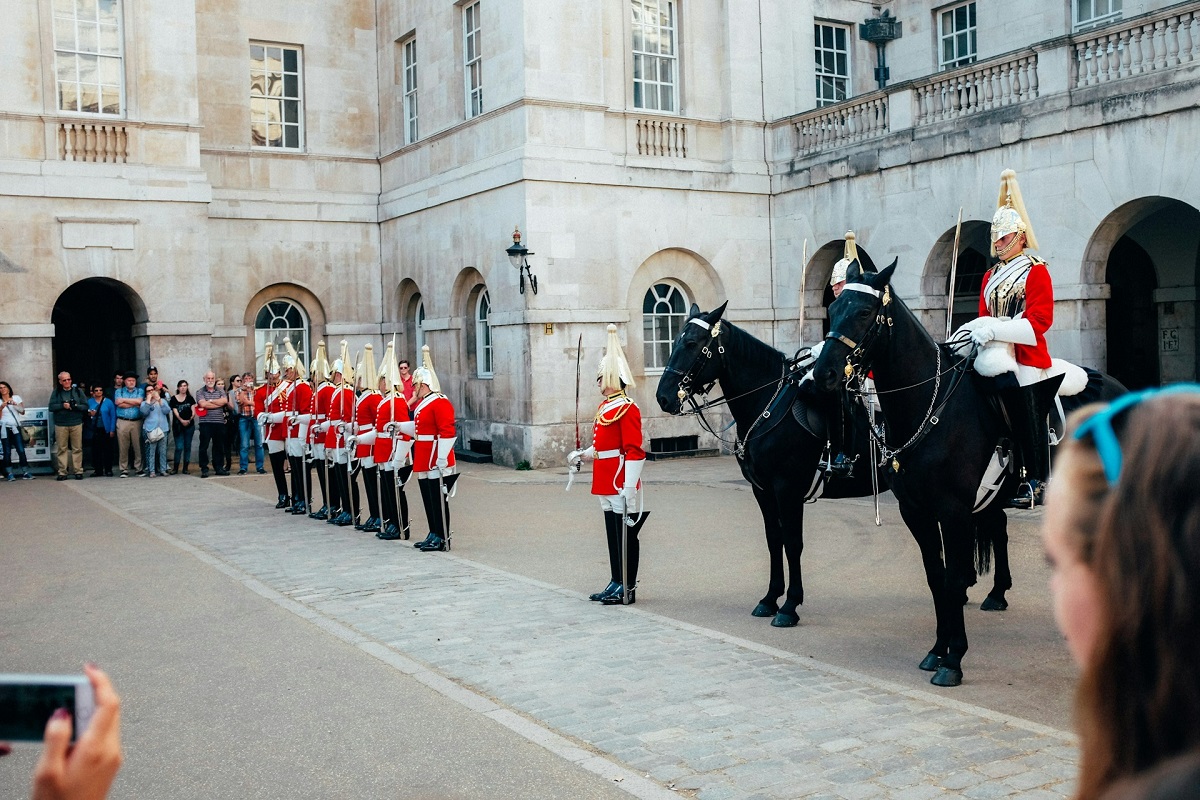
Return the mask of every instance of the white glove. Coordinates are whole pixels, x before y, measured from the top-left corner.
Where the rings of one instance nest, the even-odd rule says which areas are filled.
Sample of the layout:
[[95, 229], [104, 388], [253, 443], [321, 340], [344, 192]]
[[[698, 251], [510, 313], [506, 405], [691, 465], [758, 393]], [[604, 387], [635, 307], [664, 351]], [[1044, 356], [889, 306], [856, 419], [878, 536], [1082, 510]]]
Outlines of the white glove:
[[574, 450], [569, 453], [567, 459], [569, 465], [578, 465], [584, 458], [591, 459], [595, 459], [595, 447], [591, 446], [581, 450]]
[[447, 439], [439, 439], [437, 442], [437, 454], [436, 467], [441, 470], [448, 468], [449, 464], [449, 457], [457, 437], [451, 437]]
[[268, 424], [270, 415], [264, 412], [257, 415], [257, 423], [260, 425], [264, 425]]
[[632, 503], [636, 500], [638, 484], [645, 462], [642, 458], [638, 460], [626, 461], [624, 467], [624, 486], [620, 493], [625, 500], [627, 513], [632, 510]]

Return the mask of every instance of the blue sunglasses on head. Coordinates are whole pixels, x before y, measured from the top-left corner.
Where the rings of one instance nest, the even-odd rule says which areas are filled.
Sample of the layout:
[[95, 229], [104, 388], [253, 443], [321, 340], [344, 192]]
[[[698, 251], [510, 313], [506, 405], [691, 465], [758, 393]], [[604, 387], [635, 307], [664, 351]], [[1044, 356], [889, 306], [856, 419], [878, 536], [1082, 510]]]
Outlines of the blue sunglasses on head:
[[1156, 388], [1127, 393], [1114, 400], [1106, 408], [1089, 418], [1078, 427], [1072, 437], [1077, 440], [1090, 435], [1102, 464], [1109, 487], [1115, 486], [1119, 480], [1123, 458], [1120, 444], [1113, 427], [1113, 419], [1125, 411], [1152, 397], [1179, 394], [1189, 394], [1200, 393], [1200, 384], [1190, 383], [1180, 383], [1161, 388]]

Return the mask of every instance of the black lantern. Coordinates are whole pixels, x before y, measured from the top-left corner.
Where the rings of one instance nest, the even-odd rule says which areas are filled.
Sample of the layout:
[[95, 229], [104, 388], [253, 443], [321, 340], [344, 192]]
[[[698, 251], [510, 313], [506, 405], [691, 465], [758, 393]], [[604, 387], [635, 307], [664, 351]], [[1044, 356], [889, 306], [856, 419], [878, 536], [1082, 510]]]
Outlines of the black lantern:
[[525, 288], [525, 277], [527, 273], [532, 293], [537, 294], [537, 280], [532, 272], [526, 256], [535, 255], [521, 243], [521, 234], [518, 228], [514, 227], [513, 244], [505, 251], [514, 267], [518, 270], [520, 278], [520, 291], [523, 295]]

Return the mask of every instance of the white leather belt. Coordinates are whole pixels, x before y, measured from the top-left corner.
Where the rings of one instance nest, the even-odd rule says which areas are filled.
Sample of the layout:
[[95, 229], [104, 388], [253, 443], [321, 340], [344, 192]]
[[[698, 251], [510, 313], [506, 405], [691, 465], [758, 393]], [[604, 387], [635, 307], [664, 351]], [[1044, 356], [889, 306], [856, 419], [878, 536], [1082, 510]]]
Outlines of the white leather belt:
[[621, 451], [618, 449], [597, 451], [595, 455], [595, 459], [598, 460], [612, 458], [616, 458], [621, 455]]

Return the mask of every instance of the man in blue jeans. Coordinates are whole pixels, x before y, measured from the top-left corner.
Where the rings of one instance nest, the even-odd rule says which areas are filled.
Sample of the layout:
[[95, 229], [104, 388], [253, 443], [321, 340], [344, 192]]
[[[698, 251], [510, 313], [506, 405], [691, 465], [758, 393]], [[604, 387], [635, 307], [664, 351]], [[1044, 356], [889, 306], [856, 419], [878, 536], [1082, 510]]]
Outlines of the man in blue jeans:
[[241, 384], [233, 399], [238, 417], [241, 446], [239, 460], [239, 475], [246, 475], [249, 464], [249, 449], [253, 446], [256, 466], [258, 474], [264, 474], [264, 453], [260, 427], [257, 423], [254, 412], [255, 375], [250, 372], [244, 372]]

